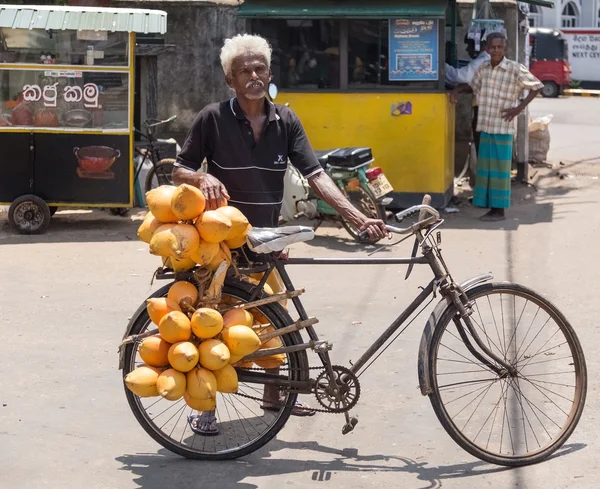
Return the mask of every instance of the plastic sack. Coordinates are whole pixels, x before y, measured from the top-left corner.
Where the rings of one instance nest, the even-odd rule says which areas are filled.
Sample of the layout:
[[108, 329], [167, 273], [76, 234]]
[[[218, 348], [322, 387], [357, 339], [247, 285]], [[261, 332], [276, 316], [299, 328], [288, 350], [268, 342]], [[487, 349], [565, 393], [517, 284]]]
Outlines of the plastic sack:
[[265, 254], [282, 251], [288, 246], [294, 243], [308, 241], [314, 238], [314, 232], [312, 228], [304, 226], [290, 226], [278, 228], [252, 228], [249, 232], [247, 238], [247, 243], [250, 249], [256, 253]]
[[530, 162], [541, 163], [546, 162], [550, 146], [550, 133], [548, 127], [553, 118], [552, 114], [535, 119], [531, 119], [528, 127], [529, 137], [529, 153], [528, 158]]
[[534, 119], [530, 117], [530, 121], [528, 127], [528, 132], [530, 133], [540, 131], [547, 129], [553, 118], [554, 115], [550, 114], [545, 116]]

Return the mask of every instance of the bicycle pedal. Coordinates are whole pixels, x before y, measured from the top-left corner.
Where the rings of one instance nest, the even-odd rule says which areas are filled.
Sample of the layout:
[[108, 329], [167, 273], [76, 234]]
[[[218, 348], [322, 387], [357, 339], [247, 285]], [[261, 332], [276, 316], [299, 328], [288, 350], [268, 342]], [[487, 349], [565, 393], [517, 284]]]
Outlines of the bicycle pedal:
[[349, 422], [344, 425], [342, 429], [342, 434], [345, 435], [353, 431], [359, 420], [355, 417], [351, 417], [353, 418], [350, 418]]

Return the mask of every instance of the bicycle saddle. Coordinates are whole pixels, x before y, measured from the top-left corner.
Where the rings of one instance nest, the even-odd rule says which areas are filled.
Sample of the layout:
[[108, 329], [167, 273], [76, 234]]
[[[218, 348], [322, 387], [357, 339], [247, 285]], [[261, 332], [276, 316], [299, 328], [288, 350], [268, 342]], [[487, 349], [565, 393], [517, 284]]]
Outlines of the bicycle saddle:
[[314, 239], [314, 232], [312, 228], [303, 226], [287, 226], [289, 227], [271, 228], [252, 228], [248, 233], [247, 238], [247, 242], [250, 249], [257, 253], [263, 254], [282, 251], [288, 246], [294, 243], [308, 241]]

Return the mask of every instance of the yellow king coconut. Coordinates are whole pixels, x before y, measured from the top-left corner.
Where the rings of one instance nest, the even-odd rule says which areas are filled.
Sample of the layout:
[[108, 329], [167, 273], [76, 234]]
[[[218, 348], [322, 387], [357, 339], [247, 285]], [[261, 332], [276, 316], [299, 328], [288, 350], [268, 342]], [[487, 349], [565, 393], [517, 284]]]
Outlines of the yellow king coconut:
[[177, 187], [172, 197], [171, 204], [171, 208], [173, 212], [179, 220], [194, 220], [203, 213], [206, 205], [206, 199], [203, 193], [196, 187], [186, 184], [182, 184]]
[[199, 338], [204, 339], [209, 339], [214, 337], [222, 331], [224, 322], [220, 313], [214, 309], [208, 308], [199, 308], [194, 313], [191, 319], [191, 325], [193, 333]]
[[168, 400], [173, 401], [182, 398], [186, 391], [186, 375], [174, 369], [168, 369], [160, 374], [156, 382], [156, 387], [159, 395]]
[[199, 352], [196, 346], [192, 342], [186, 341], [181, 341], [183, 342], [176, 343], [171, 346], [168, 353], [169, 364], [175, 369], [180, 372], [186, 373], [193, 369], [198, 364], [199, 358]]
[[198, 247], [189, 257], [196, 263], [200, 265], [207, 265], [218, 255], [220, 251], [220, 247], [219, 243], [209, 243], [201, 239], [200, 238]]
[[165, 297], [163, 298], [152, 298], [147, 300], [147, 311], [151, 320], [154, 324], [159, 325], [161, 320], [165, 316], [170, 312], [175, 311], [181, 312], [179, 305], [172, 300]]
[[236, 237], [225, 240], [225, 244], [231, 249], [237, 249], [242, 247], [246, 243], [247, 239], [247, 235], [252, 227], [249, 223], [246, 229], [240, 234]]
[[244, 356], [253, 353], [259, 349], [261, 344], [260, 340], [254, 331], [250, 327], [237, 325], [223, 330], [222, 335], [223, 339], [232, 355], [240, 355]]
[[236, 393], [238, 390], [238, 377], [235, 368], [228, 364], [221, 368], [213, 372], [217, 382], [217, 391], [224, 393]]
[[223, 314], [224, 328], [227, 328], [236, 325], [241, 325], [249, 327], [253, 327], [253, 317], [251, 313], [246, 310], [240, 309], [233, 309]]
[[125, 377], [124, 382], [129, 390], [140, 397], [153, 397], [159, 395], [156, 385], [158, 377], [161, 373], [160, 369], [152, 367], [146, 365], [142, 365], [131, 372]]
[[210, 398], [205, 400], [201, 400], [193, 398], [186, 392], [183, 397], [187, 405], [193, 409], [201, 412], [204, 411], [211, 411], [216, 409], [216, 398]]
[[220, 243], [220, 249], [217, 255], [206, 266], [210, 271], [215, 272], [223, 261], [227, 262], [228, 266], [230, 266], [232, 261], [232, 257], [231, 253], [229, 249], [225, 243]]
[[178, 281], [173, 284], [169, 290], [167, 297], [182, 307], [182, 303], [192, 307], [195, 305], [198, 300], [199, 294], [198, 289], [192, 283], [185, 281]]
[[144, 242], [149, 244], [154, 234], [159, 227], [163, 225], [151, 212], [148, 212], [144, 219], [142, 223], [139, 227], [137, 233], [139, 239]]
[[216, 396], [216, 389], [217, 383], [214, 374], [209, 370], [200, 367], [193, 369], [187, 373], [187, 385], [186, 390], [188, 395], [195, 400], [203, 400], [214, 399]]
[[210, 339], [202, 342], [199, 347], [199, 362], [202, 367], [212, 371], [220, 369], [229, 363], [230, 357], [230, 352], [227, 346], [219, 340], [215, 339]]
[[165, 315], [160, 321], [158, 326], [159, 332], [163, 339], [173, 344], [183, 341], [188, 341], [191, 336], [191, 328], [190, 321], [184, 313], [179, 311], [172, 311]]
[[233, 206], [225, 206], [227, 207], [222, 207], [216, 210], [216, 212], [225, 217], [231, 222], [231, 227], [225, 240], [231, 240], [246, 234], [249, 229], [249, 221], [239, 209]]
[[175, 186], [163, 185], [153, 189], [146, 193], [146, 201], [151, 212], [161, 223], [176, 223], [179, 219], [173, 212], [171, 206], [171, 202], [174, 194], [177, 188]]
[[196, 266], [196, 262], [191, 258], [162, 257], [163, 259], [163, 266], [170, 268], [176, 273], [187, 272], [191, 270]]
[[157, 229], [152, 238], [150, 245], [150, 253], [164, 257], [189, 258], [198, 248], [201, 240], [195, 227], [189, 224], [165, 224]]
[[[254, 361], [258, 366], [267, 369], [273, 369], [278, 368], [286, 362], [286, 356], [283, 352], [266, 357], [256, 358]], [[284, 346], [280, 337], [276, 337], [262, 344], [259, 350], [275, 348], [280, 348]], [[275, 330], [271, 327], [264, 330], [263, 332], [265, 333]]]
[[219, 243], [227, 239], [232, 225], [230, 219], [220, 213], [216, 210], [212, 211], [206, 211], [199, 217], [195, 224], [201, 238], [205, 241], [211, 243]]
[[168, 355], [171, 344], [167, 342], [158, 335], [154, 335], [143, 339], [139, 347], [138, 351], [143, 361], [150, 366], [159, 368], [168, 366], [169, 362]]

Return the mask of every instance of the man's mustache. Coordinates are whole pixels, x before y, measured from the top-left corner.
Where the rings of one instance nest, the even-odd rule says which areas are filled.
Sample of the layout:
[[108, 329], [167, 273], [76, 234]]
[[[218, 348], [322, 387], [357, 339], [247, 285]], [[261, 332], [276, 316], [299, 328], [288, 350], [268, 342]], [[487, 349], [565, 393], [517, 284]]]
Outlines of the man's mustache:
[[246, 84], [246, 88], [250, 88], [251, 86], [255, 84], [259, 84], [263, 89], [264, 87], [264, 83], [260, 80], [253, 80], [255, 81], [250, 81]]

